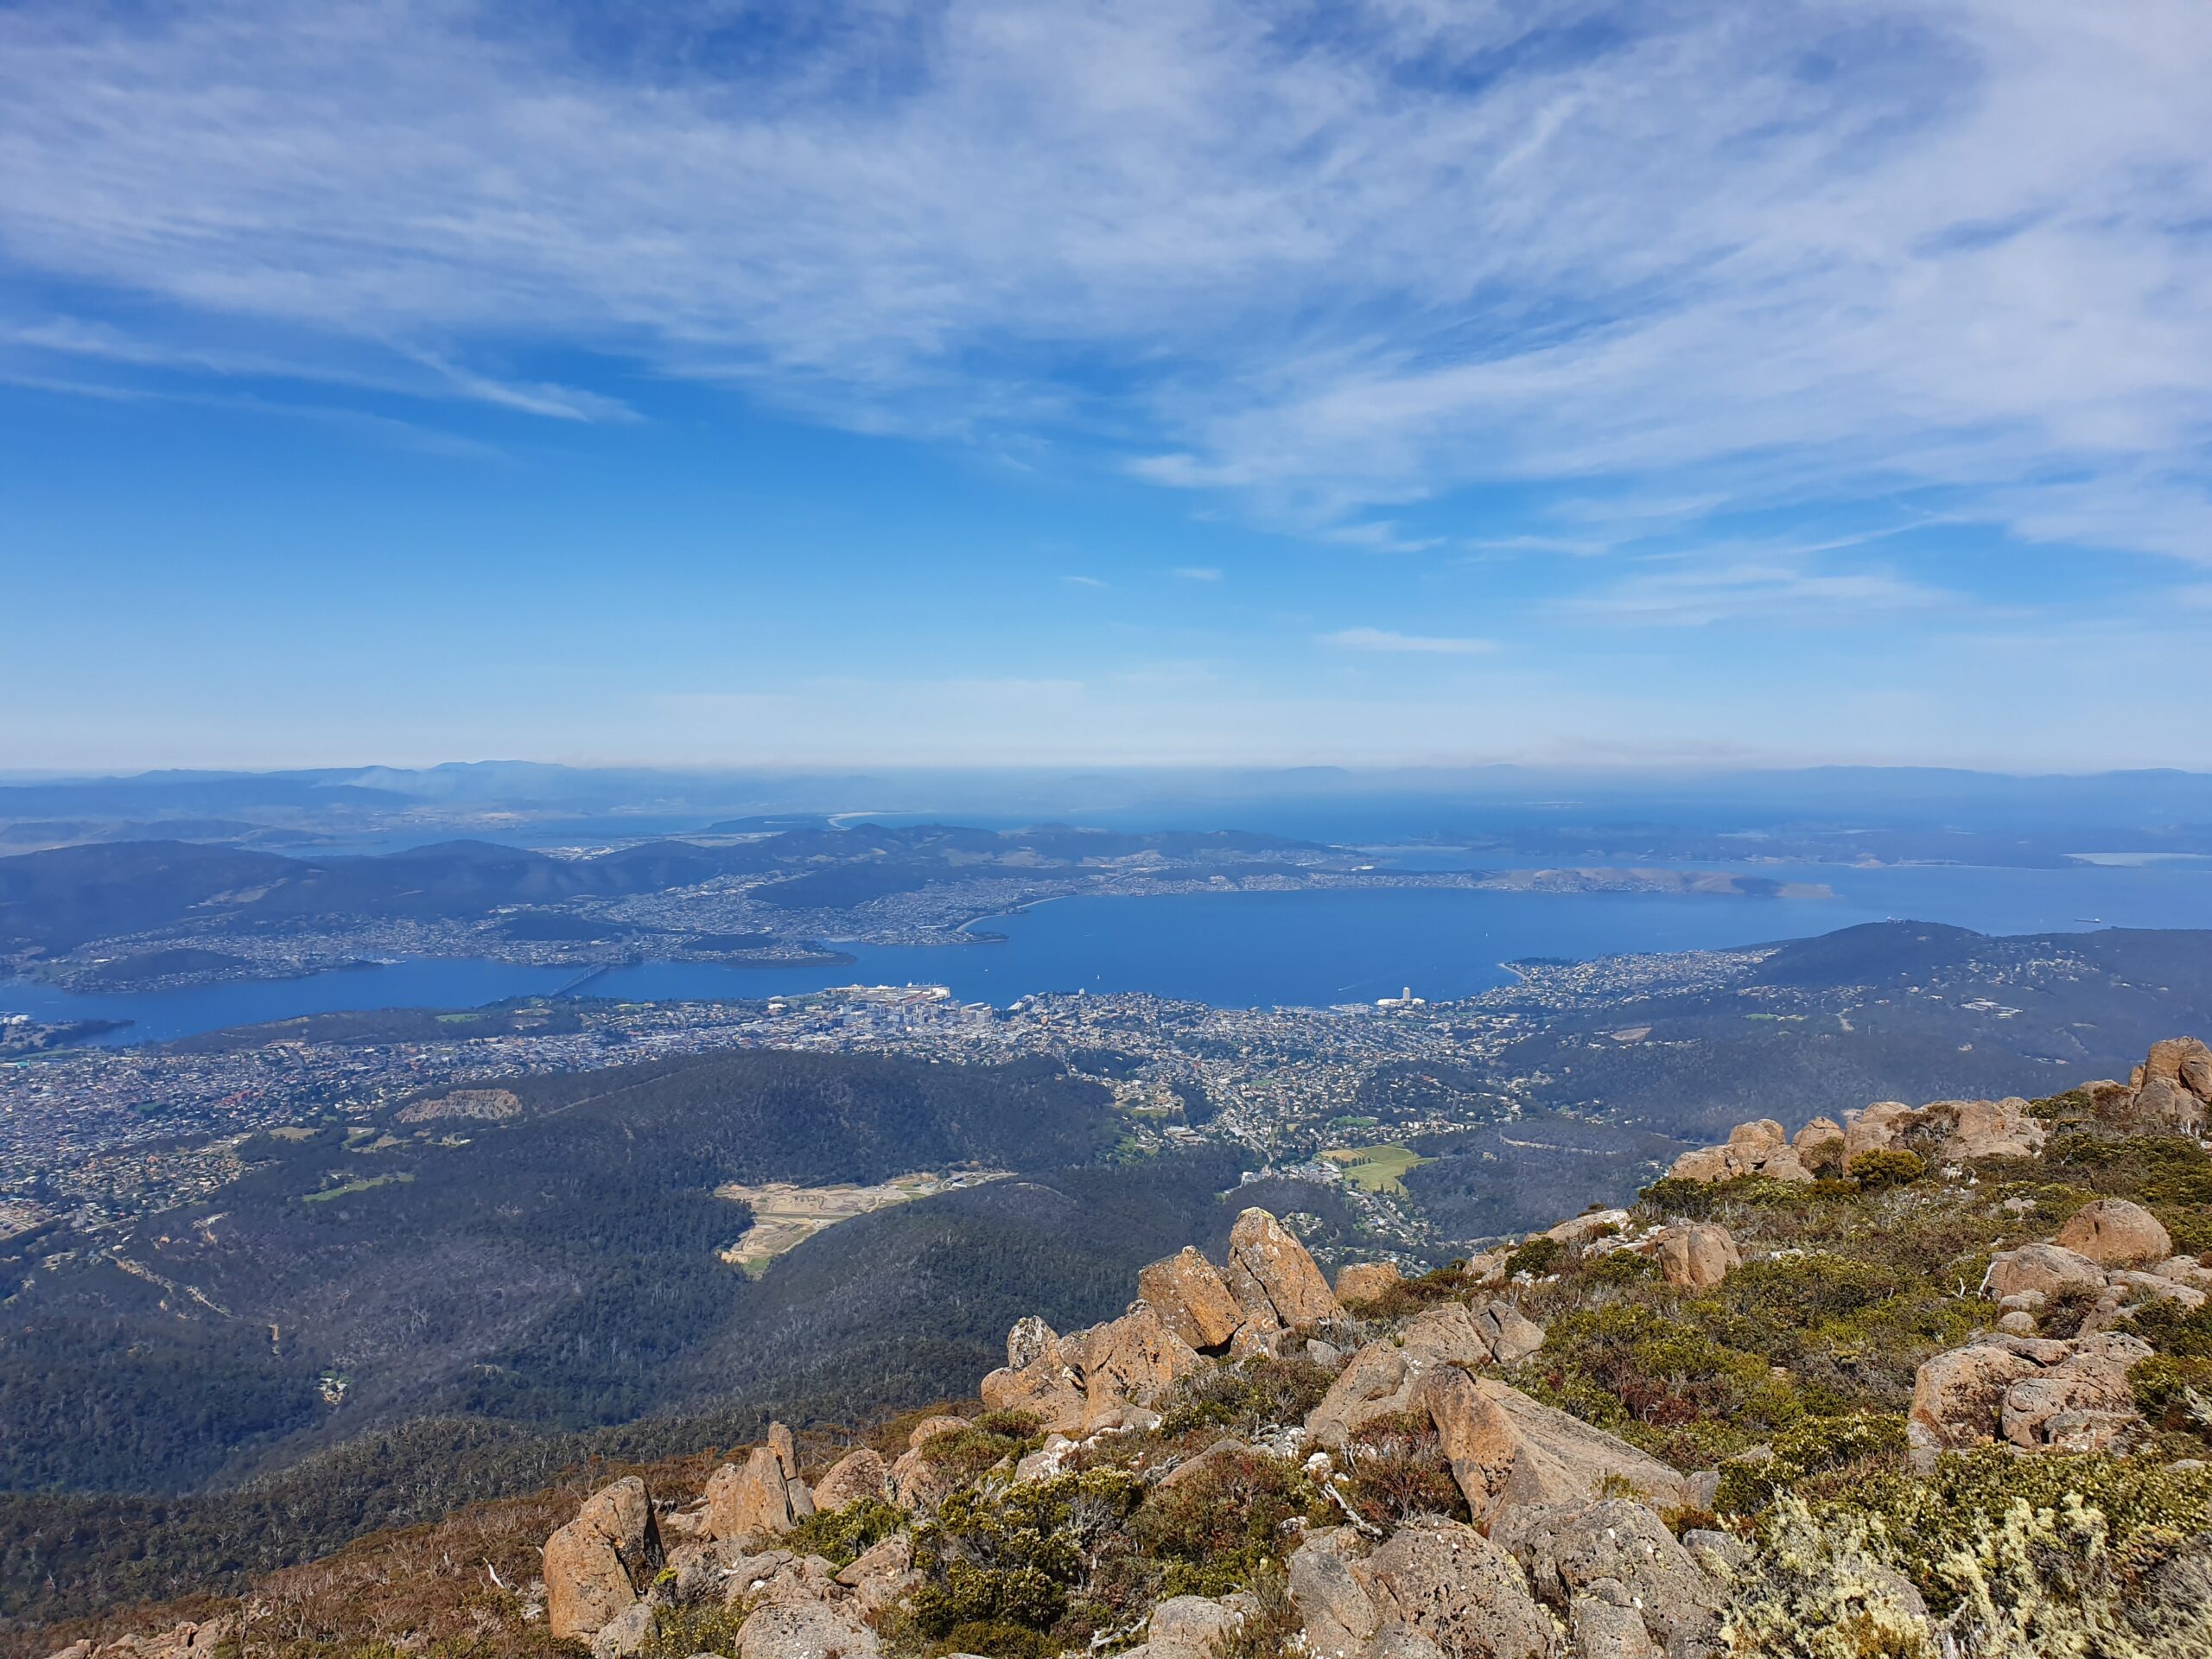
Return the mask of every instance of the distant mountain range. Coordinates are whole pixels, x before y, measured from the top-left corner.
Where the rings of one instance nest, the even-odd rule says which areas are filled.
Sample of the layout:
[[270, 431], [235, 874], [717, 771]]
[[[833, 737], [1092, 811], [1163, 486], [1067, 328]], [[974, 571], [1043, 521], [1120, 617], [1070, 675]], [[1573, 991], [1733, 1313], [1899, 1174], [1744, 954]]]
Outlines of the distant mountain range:
[[[194, 841], [308, 832], [335, 840], [430, 838], [439, 830], [532, 838], [696, 832], [736, 820], [827, 823], [830, 817], [952, 818], [1002, 827], [1059, 818], [1126, 829], [1239, 824], [1332, 842], [1402, 836], [1503, 837], [1533, 850], [1544, 833], [1569, 833], [1568, 844], [1630, 860], [1682, 835], [1730, 836], [1738, 855], [1759, 851], [1758, 838], [1783, 835], [1783, 851], [1810, 835], [1898, 831], [1970, 851], [1980, 862], [2038, 861], [2065, 852], [2119, 849], [2212, 852], [2212, 775], [2165, 770], [2036, 777], [1933, 768], [1840, 767], [1661, 772], [1492, 766], [1359, 771], [1335, 768], [683, 772], [494, 761], [413, 768], [367, 766], [263, 772], [181, 772], [0, 782], [0, 844], [24, 844], [36, 825], [60, 840], [116, 838], [120, 825]], [[1824, 856], [1848, 856], [1847, 843], [1814, 841]]]

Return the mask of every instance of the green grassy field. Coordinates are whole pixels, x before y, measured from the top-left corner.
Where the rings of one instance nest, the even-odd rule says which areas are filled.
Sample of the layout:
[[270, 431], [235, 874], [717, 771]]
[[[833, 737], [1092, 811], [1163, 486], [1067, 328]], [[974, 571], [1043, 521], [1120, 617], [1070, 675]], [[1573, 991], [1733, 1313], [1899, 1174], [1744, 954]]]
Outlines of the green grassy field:
[[1363, 1191], [1405, 1194], [1402, 1178], [1409, 1170], [1428, 1161], [1408, 1148], [1393, 1145], [1377, 1145], [1363, 1147], [1332, 1150], [1322, 1156], [1344, 1166], [1346, 1178]]

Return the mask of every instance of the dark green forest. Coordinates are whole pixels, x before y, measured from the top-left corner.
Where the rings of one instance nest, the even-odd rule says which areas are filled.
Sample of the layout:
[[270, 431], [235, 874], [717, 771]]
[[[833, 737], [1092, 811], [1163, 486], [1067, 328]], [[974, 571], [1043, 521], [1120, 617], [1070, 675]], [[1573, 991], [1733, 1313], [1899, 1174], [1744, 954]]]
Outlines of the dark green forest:
[[[1196, 1237], [1218, 1244], [1247, 1202], [1316, 1215], [1325, 1246], [1350, 1224], [1328, 1191], [1277, 1181], [1240, 1187], [1235, 1158], [1213, 1151], [1129, 1165], [1060, 1167], [941, 1196], [846, 1222], [800, 1245], [755, 1285], [715, 1263], [732, 1300], [721, 1316], [693, 1328], [688, 1344], [615, 1338], [639, 1280], [615, 1279], [601, 1329], [575, 1317], [547, 1326], [550, 1351], [467, 1364], [460, 1388], [420, 1414], [370, 1427], [338, 1408], [317, 1434], [293, 1435], [284, 1447], [321, 1446], [250, 1479], [212, 1481], [196, 1493], [126, 1478], [129, 1456], [146, 1477], [162, 1467], [158, 1444], [142, 1436], [110, 1460], [65, 1430], [68, 1409], [57, 1400], [44, 1439], [68, 1440], [105, 1477], [105, 1490], [0, 1494], [0, 1618], [18, 1621], [57, 1618], [106, 1602], [224, 1587], [267, 1567], [315, 1556], [365, 1531], [433, 1518], [465, 1502], [541, 1488], [593, 1459], [640, 1461], [755, 1438], [771, 1416], [806, 1427], [856, 1426], [886, 1412], [971, 1392], [983, 1372], [1001, 1363], [1005, 1329], [1023, 1314], [1038, 1312], [1064, 1330], [1120, 1313], [1137, 1268]], [[236, 1381], [178, 1344], [160, 1351], [175, 1370], [150, 1363], [116, 1395], [88, 1369], [69, 1380], [98, 1397], [78, 1403], [114, 1423], [141, 1411], [180, 1424]], [[632, 1399], [653, 1402], [627, 1421], [591, 1418]], [[649, 1303], [654, 1325], [688, 1306], [679, 1300]], [[502, 1375], [531, 1378], [513, 1393], [480, 1380]], [[202, 1431], [217, 1446], [230, 1415]], [[281, 1420], [288, 1400], [257, 1408]]]

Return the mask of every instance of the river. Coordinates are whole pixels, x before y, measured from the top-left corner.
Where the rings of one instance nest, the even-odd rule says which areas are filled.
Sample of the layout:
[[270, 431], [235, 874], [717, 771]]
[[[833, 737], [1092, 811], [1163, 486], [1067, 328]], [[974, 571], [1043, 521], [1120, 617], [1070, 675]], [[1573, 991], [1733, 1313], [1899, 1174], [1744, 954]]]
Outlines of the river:
[[[582, 994], [634, 1000], [764, 997], [855, 983], [943, 982], [961, 998], [1003, 1004], [1033, 991], [1146, 992], [1230, 1006], [1324, 1005], [1392, 994], [1405, 986], [1434, 999], [1467, 995], [1505, 982], [1502, 962], [1528, 957], [1580, 958], [1630, 952], [1725, 947], [1802, 937], [1895, 916], [1946, 922], [1993, 933], [2073, 930], [2094, 925], [2212, 928], [2212, 863], [2183, 863], [2133, 868], [2012, 868], [1757, 867], [1751, 874], [1829, 885], [1833, 899], [1766, 899], [1611, 893], [1548, 894], [1446, 889], [1178, 895], [1058, 899], [988, 924], [1005, 942], [939, 947], [846, 946], [853, 964], [750, 966], [659, 962], [615, 969], [591, 981]], [[509, 997], [551, 995], [576, 980], [577, 969], [474, 960], [415, 959], [289, 980], [232, 982], [137, 994], [74, 994], [22, 981], [0, 982], [0, 1009], [48, 1020], [130, 1020], [108, 1042], [144, 1042], [321, 1012], [391, 1007], [466, 1007]]]

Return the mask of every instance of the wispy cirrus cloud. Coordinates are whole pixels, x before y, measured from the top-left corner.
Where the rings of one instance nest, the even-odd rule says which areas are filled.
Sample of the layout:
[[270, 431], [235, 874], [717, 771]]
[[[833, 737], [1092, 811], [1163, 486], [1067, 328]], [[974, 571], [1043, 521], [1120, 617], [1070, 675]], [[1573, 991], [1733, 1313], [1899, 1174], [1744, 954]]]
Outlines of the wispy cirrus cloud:
[[1760, 559], [1671, 559], [1589, 593], [1564, 601], [1559, 608], [1569, 615], [1616, 623], [1669, 626], [1695, 626], [1739, 620], [1837, 626], [1847, 622], [1915, 615], [1945, 615], [1961, 620], [1980, 608], [1968, 598], [1885, 569], [1826, 570], [1784, 556]]
[[1466, 656], [1486, 653], [1495, 649], [1495, 642], [1479, 638], [1417, 635], [1368, 626], [1357, 626], [1316, 635], [1318, 642], [1334, 648], [1356, 652], [1404, 654]]
[[[671, 376], [709, 379], [834, 424], [1017, 443], [1078, 442], [1154, 484], [1225, 495], [1262, 518], [1359, 546], [1424, 550], [1454, 491], [1496, 484], [1547, 493], [1571, 542], [1577, 502], [1690, 493], [1726, 512], [1916, 490], [2023, 538], [2203, 560], [2212, 546], [2212, 299], [2202, 227], [2212, 219], [2212, 11], [2196, 0], [2091, 8], [2069, 0], [1874, 0], [1842, 9], [1757, 3], [1443, 7], [1358, 0], [1313, 8], [1246, 0], [828, 3], [791, 14], [701, 1], [636, 12], [502, 8], [461, 0], [214, 0], [188, 8], [28, 0], [0, 12], [0, 251], [16, 273], [173, 317], [285, 331], [304, 372], [342, 378], [374, 360], [462, 396], [563, 420], [620, 418], [620, 401], [480, 366], [575, 347]], [[210, 354], [196, 372], [251, 373]]]

